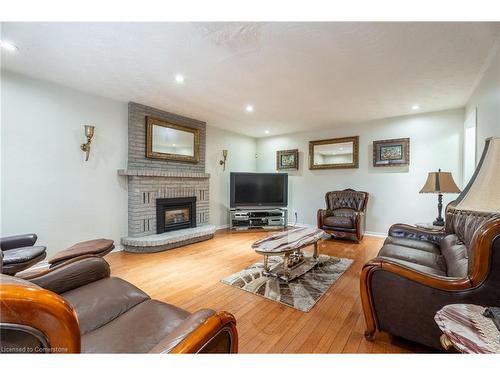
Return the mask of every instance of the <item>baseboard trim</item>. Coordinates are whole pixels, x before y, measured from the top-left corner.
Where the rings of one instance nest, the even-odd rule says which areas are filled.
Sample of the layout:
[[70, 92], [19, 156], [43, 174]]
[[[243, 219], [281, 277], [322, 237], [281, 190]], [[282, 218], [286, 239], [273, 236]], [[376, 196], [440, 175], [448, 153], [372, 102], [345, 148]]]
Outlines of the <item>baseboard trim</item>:
[[[365, 231], [364, 235], [367, 236], [375, 237], [379, 237], [383, 238], [387, 237], [387, 234], [380, 232]], [[295, 227], [314, 227], [314, 225], [307, 224], [303, 223], [296, 223]]]
[[118, 245], [109, 253], [114, 253], [123, 251], [124, 249], [123, 245]]
[[[314, 227], [314, 226], [309, 224], [303, 223], [297, 223], [299, 222], [295, 223], [295, 227]], [[288, 226], [290, 227], [294, 227], [291, 225], [290, 226], [290, 222]]]
[[375, 237], [386, 238], [387, 236], [387, 234], [379, 232], [365, 232], [365, 234], [363, 235], [368, 236]]

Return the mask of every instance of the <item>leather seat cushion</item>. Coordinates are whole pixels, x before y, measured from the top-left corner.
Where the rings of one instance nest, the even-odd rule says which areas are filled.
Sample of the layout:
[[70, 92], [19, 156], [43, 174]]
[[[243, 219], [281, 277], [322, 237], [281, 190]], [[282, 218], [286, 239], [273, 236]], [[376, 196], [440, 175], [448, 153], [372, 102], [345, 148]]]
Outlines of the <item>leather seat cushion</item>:
[[354, 218], [356, 215], [356, 211], [352, 210], [354, 209], [342, 208], [344, 209], [337, 209], [332, 211], [333, 216], [349, 217], [350, 218], [354, 219]]
[[356, 233], [356, 229], [354, 228], [348, 228], [332, 227], [324, 225], [320, 228], [327, 231], [343, 232], [348, 233]]
[[[406, 261], [399, 259], [398, 258], [397, 263], [407, 267], [423, 273], [438, 276], [447, 276], [445, 272], [441, 270], [425, 266], [411, 262]], [[382, 258], [388, 259], [390, 260], [392, 258], [383, 257], [379, 257]]]
[[152, 349], [168, 334], [190, 316], [188, 312], [171, 305], [155, 300], [148, 300], [137, 305], [128, 311], [107, 324], [82, 336], [81, 347], [83, 353], [147, 353]]
[[446, 265], [444, 257], [441, 255], [434, 254], [424, 251], [407, 247], [391, 244], [385, 244], [381, 249], [378, 255], [390, 258], [394, 258], [419, 265], [431, 268], [435, 270], [440, 271], [446, 273]]
[[466, 277], [468, 273], [468, 266], [469, 262], [467, 249], [464, 243], [460, 241], [457, 235], [451, 234], [442, 239], [440, 243], [441, 245], [441, 250], [446, 262], [447, 268], [447, 275], [450, 277]]
[[325, 226], [331, 227], [342, 228], [353, 229], [354, 227], [353, 219], [351, 217], [341, 216], [328, 216], [326, 217], [325, 217], [323, 222]]
[[46, 250], [46, 246], [30, 246], [28, 247], [24, 247], [3, 251], [3, 264], [5, 265], [21, 263], [27, 262], [40, 256], [44, 254]]
[[100, 327], [108, 323], [119, 316], [125, 313], [136, 305], [149, 299], [150, 297], [138, 288], [124, 280], [112, 277], [99, 280], [61, 294], [61, 296], [71, 304], [76, 311], [79, 321], [81, 334], [83, 335]]
[[399, 237], [394, 237], [388, 236], [383, 244], [392, 244], [416, 249], [439, 255], [441, 252], [439, 246], [431, 242]]

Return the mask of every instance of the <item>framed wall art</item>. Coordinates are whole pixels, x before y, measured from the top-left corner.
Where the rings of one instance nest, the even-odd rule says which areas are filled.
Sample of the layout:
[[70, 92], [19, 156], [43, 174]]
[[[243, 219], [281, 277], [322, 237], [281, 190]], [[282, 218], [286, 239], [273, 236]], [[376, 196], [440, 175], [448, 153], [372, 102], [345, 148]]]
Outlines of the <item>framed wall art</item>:
[[399, 139], [395, 139], [375, 141], [373, 143], [373, 167], [406, 166], [410, 164], [410, 138], [401, 138]]
[[280, 150], [276, 152], [276, 170], [298, 170], [299, 164], [299, 154], [298, 149], [293, 149], [291, 150]]

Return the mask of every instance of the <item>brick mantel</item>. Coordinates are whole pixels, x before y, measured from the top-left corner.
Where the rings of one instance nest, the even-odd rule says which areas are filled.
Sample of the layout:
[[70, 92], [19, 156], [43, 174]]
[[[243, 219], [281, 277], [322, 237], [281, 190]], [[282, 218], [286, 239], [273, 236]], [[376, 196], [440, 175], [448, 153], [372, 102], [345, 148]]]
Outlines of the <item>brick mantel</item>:
[[206, 173], [184, 172], [168, 171], [145, 169], [138, 169], [134, 170], [124, 169], [118, 169], [118, 175], [127, 176], [155, 177], [183, 178], [208, 179], [210, 176], [210, 174]]

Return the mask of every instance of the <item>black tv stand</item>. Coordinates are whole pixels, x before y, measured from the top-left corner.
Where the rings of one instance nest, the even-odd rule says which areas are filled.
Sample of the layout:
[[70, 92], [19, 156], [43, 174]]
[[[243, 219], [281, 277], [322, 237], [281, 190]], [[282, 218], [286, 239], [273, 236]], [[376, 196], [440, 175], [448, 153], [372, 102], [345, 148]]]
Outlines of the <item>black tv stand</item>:
[[237, 230], [266, 229], [274, 230], [279, 229], [285, 229], [287, 226], [288, 216], [286, 208], [248, 208], [250, 209], [241, 208], [239, 209], [230, 209], [230, 230]]

